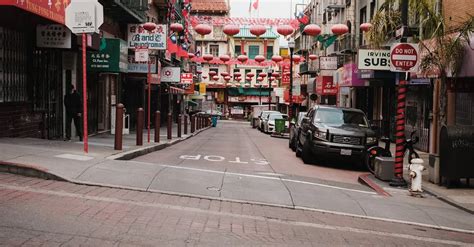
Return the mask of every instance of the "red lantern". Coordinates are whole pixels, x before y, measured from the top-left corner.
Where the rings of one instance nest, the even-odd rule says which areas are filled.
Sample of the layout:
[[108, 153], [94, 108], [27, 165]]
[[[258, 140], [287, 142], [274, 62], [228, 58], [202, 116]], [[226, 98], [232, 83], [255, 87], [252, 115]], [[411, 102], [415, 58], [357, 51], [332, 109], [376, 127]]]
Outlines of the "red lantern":
[[209, 62], [209, 61], [213, 60], [213, 55], [209, 54], [204, 54], [203, 57], [204, 60]]
[[240, 77], [241, 75], [241, 73], [240, 72], [236, 72], [232, 75], [234, 75], [234, 77]]
[[180, 32], [184, 30], [183, 25], [179, 23], [172, 23], [170, 26], [170, 30], [172, 30], [174, 32]]
[[202, 71], [196, 71], [196, 74], [202, 74]]
[[209, 77], [210, 75], [211, 77], [217, 75], [217, 72], [215, 71], [209, 71], [208, 75], [209, 73]]
[[268, 79], [271, 83], [272, 80], [273, 82], [275, 78], [273, 77], [269, 77]]
[[264, 88], [268, 88], [270, 86], [268, 84], [264, 84], [262, 85]]
[[211, 78], [216, 81], [219, 80], [219, 76], [215, 75]]
[[305, 25], [304, 31], [303, 29], [304, 34], [312, 36], [316, 36], [320, 34], [321, 33], [321, 29], [318, 25], [314, 24], [310, 24], [306, 26]]
[[246, 76], [251, 78], [254, 77], [255, 74], [251, 73], [247, 73]]
[[230, 60], [230, 57], [227, 55], [222, 55], [219, 57], [221, 61], [226, 62]]
[[265, 34], [266, 30], [266, 27], [261, 25], [254, 25], [250, 27], [250, 33], [258, 37], [264, 34]]
[[241, 77], [238, 77], [234, 78], [234, 80], [240, 82], [241, 81]]
[[244, 87], [249, 88], [250, 86], [250, 84], [249, 83], [245, 83], [244, 86]]
[[261, 55], [256, 55], [258, 56], [255, 56], [254, 60], [258, 62], [259, 63], [263, 63], [261, 62], [265, 61], [265, 57]]
[[281, 35], [286, 36], [290, 35], [294, 32], [294, 28], [292, 26], [288, 25], [284, 25], [277, 27], [277, 32]]
[[293, 58], [293, 63], [294, 61], [297, 65], [301, 60], [301, 57], [298, 55], [294, 55]]
[[272, 73], [272, 77], [277, 78], [280, 76], [280, 73], [274, 72]]
[[203, 79], [207, 79], [209, 77], [205, 75], [202, 76]]
[[225, 77], [230, 75], [229, 74], [228, 72], [227, 72], [221, 72], [221, 76]]
[[146, 22], [148, 23], [143, 24], [143, 28], [148, 31], [150, 32], [156, 29], [156, 24], [151, 22]]
[[224, 80], [228, 81], [232, 78], [230, 76], [224, 76]]
[[337, 25], [333, 25], [331, 29], [331, 32], [336, 35], [341, 35], [347, 33], [348, 31], [349, 30], [347, 25], [343, 24], [335, 24]]
[[365, 32], [369, 31], [371, 29], [373, 25], [370, 23], [363, 23], [360, 25], [360, 29]]
[[259, 77], [265, 78], [267, 75], [268, 74], [264, 72], [260, 72], [262, 73], [259, 73]]
[[239, 27], [235, 25], [229, 24], [230, 25], [225, 25], [223, 29], [223, 32], [227, 35], [229, 36], [233, 36], [239, 33], [240, 31]]
[[195, 54], [193, 53], [188, 53], [188, 57], [191, 59], [195, 57]]
[[272, 87], [276, 87], [277, 85], [277, 83], [273, 82], [271, 84]]
[[239, 55], [237, 58], [237, 60], [241, 62], [242, 63], [246, 62], [248, 59], [249, 58], [245, 55]]
[[282, 57], [278, 55], [274, 55], [273, 57], [272, 55], [272, 61], [276, 63], [280, 62], [284, 59]]
[[310, 60], [314, 60], [317, 59], [317, 55], [313, 54], [311, 54], [308, 56]]
[[198, 24], [194, 29], [197, 33], [203, 36], [211, 33], [212, 32], [212, 28], [209, 25], [205, 24]]
[[257, 81], [262, 82], [264, 78], [259, 76], [257, 79]]

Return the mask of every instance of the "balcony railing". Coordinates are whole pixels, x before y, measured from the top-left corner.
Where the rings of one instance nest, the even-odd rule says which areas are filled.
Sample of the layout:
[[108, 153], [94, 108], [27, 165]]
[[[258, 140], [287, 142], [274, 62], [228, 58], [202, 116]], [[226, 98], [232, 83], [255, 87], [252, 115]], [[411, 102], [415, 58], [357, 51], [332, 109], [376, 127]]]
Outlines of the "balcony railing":
[[347, 34], [342, 36], [335, 42], [334, 47], [335, 52], [340, 53], [349, 53], [356, 52], [357, 50], [356, 44], [357, 42], [357, 35], [356, 35]]

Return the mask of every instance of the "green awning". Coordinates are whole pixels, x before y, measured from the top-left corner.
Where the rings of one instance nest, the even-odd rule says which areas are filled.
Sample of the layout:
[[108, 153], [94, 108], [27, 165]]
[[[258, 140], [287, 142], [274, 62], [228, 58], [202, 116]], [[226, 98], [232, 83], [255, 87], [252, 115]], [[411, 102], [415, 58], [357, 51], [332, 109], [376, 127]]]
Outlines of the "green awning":
[[274, 90], [271, 88], [247, 88], [239, 87], [237, 88], [228, 88], [228, 92], [230, 96], [237, 96], [241, 95], [250, 96], [257, 96], [261, 95], [264, 96], [268, 96], [269, 92]]
[[187, 101], [188, 105], [193, 106], [198, 106], [199, 104], [198, 103], [194, 101], [189, 100]]

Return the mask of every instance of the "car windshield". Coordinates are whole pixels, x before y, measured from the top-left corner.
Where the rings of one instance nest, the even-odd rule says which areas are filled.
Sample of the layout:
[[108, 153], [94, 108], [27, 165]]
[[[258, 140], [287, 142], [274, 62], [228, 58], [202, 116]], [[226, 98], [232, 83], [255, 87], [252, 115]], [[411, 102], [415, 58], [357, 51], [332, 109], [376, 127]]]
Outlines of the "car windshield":
[[287, 120], [288, 118], [288, 116], [287, 115], [279, 114], [270, 114], [269, 116], [269, 120], [282, 119]]
[[341, 109], [330, 109], [322, 108], [317, 110], [314, 120], [315, 123], [323, 123], [329, 125], [338, 126], [346, 124], [347, 125], [357, 125], [361, 127], [368, 127], [368, 122], [364, 114], [360, 112], [353, 111]]
[[264, 119], [268, 117], [270, 113], [271, 114], [273, 112], [269, 112], [265, 111], [266, 112], [262, 112], [262, 119]]

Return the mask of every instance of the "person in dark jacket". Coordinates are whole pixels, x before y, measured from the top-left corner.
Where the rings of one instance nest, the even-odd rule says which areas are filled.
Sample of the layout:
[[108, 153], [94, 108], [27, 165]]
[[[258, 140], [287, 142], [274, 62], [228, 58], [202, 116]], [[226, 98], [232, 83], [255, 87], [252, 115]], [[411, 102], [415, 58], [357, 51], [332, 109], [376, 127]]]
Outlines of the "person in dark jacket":
[[82, 108], [83, 108], [81, 99], [81, 95], [75, 90], [74, 85], [69, 85], [69, 89], [64, 98], [64, 103], [66, 110], [66, 139], [67, 141], [71, 139], [71, 121], [74, 120], [74, 124], [76, 129], [77, 134], [81, 142], [83, 137], [82, 134], [81, 122]]

